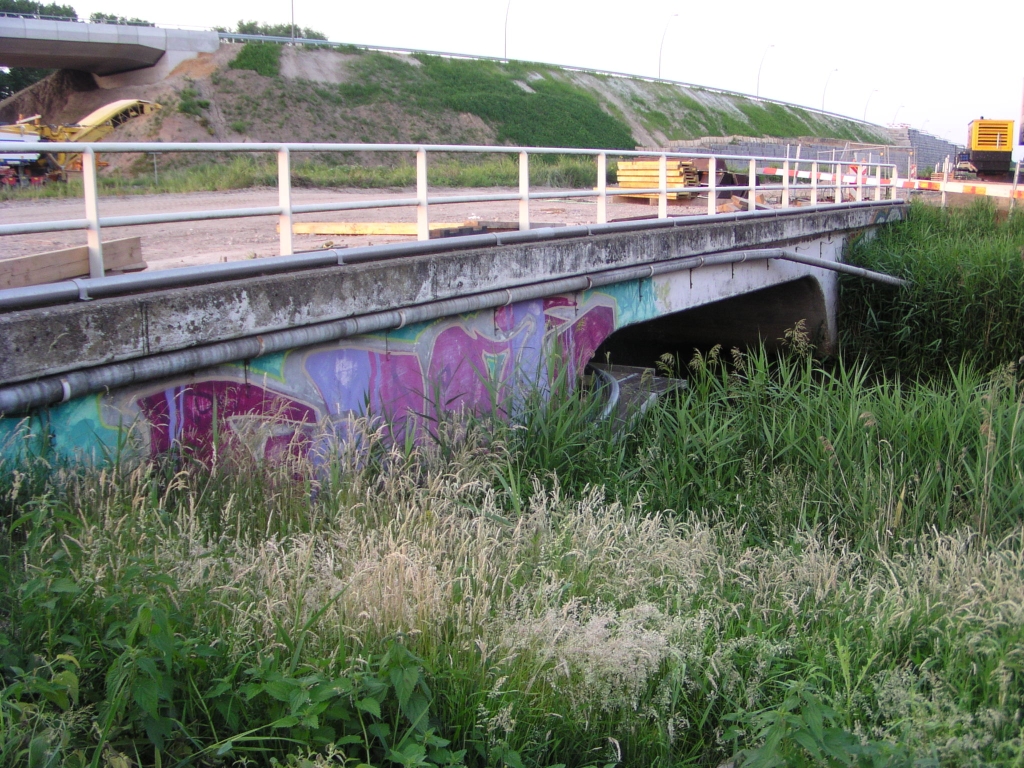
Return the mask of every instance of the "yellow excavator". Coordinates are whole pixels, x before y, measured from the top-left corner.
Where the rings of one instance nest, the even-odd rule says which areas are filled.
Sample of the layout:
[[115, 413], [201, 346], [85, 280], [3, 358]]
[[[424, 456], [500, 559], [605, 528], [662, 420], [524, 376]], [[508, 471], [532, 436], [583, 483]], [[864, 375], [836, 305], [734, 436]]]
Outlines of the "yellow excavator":
[[[51, 125], [43, 123], [40, 115], [25, 117], [12, 124], [0, 125], [0, 149], [4, 141], [24, 141], [43, 144], [47, 142], [92, 142], [101, 140], [118, 126], [131, 119], [161, 109], [160, 104], [142, 100], [129, 99], [112, 102], [98, 109], [83, 118], [75, 124]], [[48, 153], [41, 145], [39, 153], [27, 153], [13, 154], [0, 152], [0, 184], [14, 185], [26, 182], [40, 184], [48, 180], [66, 181], [68, 172], [81, 170], [81, 153]]]

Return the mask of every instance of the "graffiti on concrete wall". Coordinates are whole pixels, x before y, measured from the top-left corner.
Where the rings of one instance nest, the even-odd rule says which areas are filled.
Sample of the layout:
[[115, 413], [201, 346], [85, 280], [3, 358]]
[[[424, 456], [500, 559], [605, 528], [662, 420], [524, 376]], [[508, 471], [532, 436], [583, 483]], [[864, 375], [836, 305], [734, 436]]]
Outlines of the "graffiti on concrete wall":
[[656, 316], [653, 284], [648, 279], [570, 295], [540, 299], [273, 355], [211, 369], [178, 378], [79, 399], [21, 419], [0, 419], [0, 450], [6, 453], [45, 443], [59, 456], [99, 458], [125, 448], [146, 455], [158, 454], [178, 443], [207, 458], [215, 445], [237, 440], [262, 458], [274, 459], [286, 451], [308, 450], [327, 425], [340, 438], [352, 416], [377, 415], [387, 420], [401, 437], [411, 421], [427, 428], [441, 413], [466, 409], [481, 413], [513, 414], [529, 390], [546, 390], [553, 374], [565, 374], [572, 382], [607, 336], [621, 326]]

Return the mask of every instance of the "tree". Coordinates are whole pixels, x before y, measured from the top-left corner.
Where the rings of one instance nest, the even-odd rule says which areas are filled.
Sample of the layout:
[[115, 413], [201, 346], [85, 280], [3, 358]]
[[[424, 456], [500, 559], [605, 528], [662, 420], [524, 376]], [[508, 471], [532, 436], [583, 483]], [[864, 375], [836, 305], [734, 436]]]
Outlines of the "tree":
[[[287, 23], [283, 24], [263, 24], [253, 21], [240, 20], [237, 25], [236, 32], [240, 34], [256, 35], [291, 38], [293, 36], [292, 25]], [[295, 26], [294, 37], [315, 40], [327, 40], [326, 35], [313, 29]]]
[[130, 18], [98, 12], [94, 12], [90, 17], [90, 23], [100, 23], [135, 26], [156, 26], [151, 22], [146, 21], [134, 17]]
[[45, 4], [31, 0], [0, 0], [0, 13], [9, 13], [39, 16], [47, 16], [65, 18], [72, 21], [77, 21], [77, 13], [73, 7], [54, 3]]

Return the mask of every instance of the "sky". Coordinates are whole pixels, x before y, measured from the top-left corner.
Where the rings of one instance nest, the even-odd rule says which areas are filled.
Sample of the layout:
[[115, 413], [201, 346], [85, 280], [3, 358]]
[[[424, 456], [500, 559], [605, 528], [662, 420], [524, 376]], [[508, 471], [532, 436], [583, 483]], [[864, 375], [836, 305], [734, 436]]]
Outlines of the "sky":
[[621, 0], [358, 0], [176, 0], [162, 3], [151, 0], [67, 0], [83, 18], [95, 11], [142, 18], [162, 26], [233, 28], [240, 19], [289, 24], [294, 3], [295, 25], [321, 30], [329, 39], [349, 43], [498, 57], [506, 55], [511, 58], [606, 70], [653, 77], [661, 71], [663, 78], [764, 96], [883, 124], [904, 123], [963, 145], [969, 120], [980, 117], [1014, 120], [1019, 134], [1024, 92], [1024, 52], [1019, 42], [1024, 25], [1024, 0], [988, 0], [975, 21], [971, 14], [972, 3], [943, 5], [922, 0], [860, 0], [856, 3], [815, 0], [648, 0], [637, 7]]

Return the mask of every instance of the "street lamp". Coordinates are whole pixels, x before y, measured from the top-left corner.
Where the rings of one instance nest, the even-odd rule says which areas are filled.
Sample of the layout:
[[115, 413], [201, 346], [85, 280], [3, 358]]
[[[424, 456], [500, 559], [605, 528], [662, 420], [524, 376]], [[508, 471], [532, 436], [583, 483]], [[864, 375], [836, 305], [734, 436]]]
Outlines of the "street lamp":
[[295, 23], [294, 0], [291, 0], [291, 36], [292, 40], [291, 43], [294, 48], [295, 45], [295, 40], [296, 34]]
[[757, 77], [757, 84], [755, 94], [759, 98], [759, 84], [760, 80], [761, 72], [765, 58], [769, 50], [775, 47], [774, 44], [770, 44], [765, 50], [763, 54], [759, 65]]
[[661, 43], [659, 48], [658, 71], [658, 79], [661, 80], [661, 72], [662, 54], [665, 38], [672, 18], [678, 17], [679, 13], [673, 14], [667, 19], [661, 40]]
[[894, 125], [896, 124], [896, 120], [899, 113], [904, 107], [906, 105], [900, 105], [897, 109], [892, 120], [892, 124]]
[[869, 95], [865, 105], [863, 116], [863, 120], [866, 121], [867, 109], [873, 95], [879, 91], [879, 89], [874, 89]]
[[511, 4], [511, 0], [508, 0], [505, 17], [504, 30], [504, 58], [507, 62], [507, 35], [508, 21], [510, 10]]
[[822, 100], [821, 112], [824, 113], [825, 111], [825, 96], [827, 89], [828, 85], [833, 74], [839, 71], [838, 68], [834, 68], [829, 74], [827, 78], [823, 89]]

